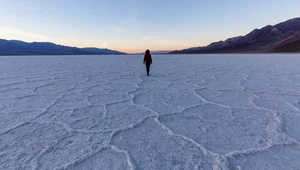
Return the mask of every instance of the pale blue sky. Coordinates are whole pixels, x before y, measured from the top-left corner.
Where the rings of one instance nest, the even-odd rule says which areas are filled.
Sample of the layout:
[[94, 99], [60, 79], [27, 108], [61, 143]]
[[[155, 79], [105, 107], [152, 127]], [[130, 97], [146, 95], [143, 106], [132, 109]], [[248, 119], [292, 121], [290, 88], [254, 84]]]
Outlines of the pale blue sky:
[[260, 28], [270, 24], [272, 25], [296, 17], [300, 17], [300, 1], [298, 0], [227, 0], [0, 0], [0, 38], [9, 39], [17, 39], [30, 42], [35, 41], [50, 41], [58, 44], [82, 47], [93, 47], [114, 49], [130, 53], [133, 52], [142, 52], [148, 48], [152, 50], [170, 50], [181, 49], [190, 47], [207, 45], [212, 42], [226, 39], [235, 36], [244, 35], [256, 28]]

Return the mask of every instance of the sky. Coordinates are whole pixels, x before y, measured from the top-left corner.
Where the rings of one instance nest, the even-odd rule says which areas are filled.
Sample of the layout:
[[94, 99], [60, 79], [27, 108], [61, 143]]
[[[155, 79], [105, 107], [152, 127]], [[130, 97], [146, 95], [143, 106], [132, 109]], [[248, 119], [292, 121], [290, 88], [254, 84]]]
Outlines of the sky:
[[261, 28], [267, 25], [273, 25], [293, 18], [300, 17], [300, 0], [247, 0], [0, 0], [0, 38], [9, 40], [14, 39], [30, 42], [36, 41], [41, 42], [52, 42], [57, 44], [80, 47], [88, 47], [107, 48], [129, 53], [143, 52], [147, 49], [154, 50], [178, 50], [191, 47], [204, 46], [214, 42], [237, 36], [244, 35], [257, 28]]

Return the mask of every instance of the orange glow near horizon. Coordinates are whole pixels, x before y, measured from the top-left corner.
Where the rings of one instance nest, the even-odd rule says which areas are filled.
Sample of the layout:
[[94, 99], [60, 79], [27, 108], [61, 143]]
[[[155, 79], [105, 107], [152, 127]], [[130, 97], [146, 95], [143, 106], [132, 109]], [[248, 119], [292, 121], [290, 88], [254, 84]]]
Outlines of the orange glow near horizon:
[[[127, 47], [109, 46], [110, 45], [103, 47], [99, 46], [87, 45], [82, 45], [82, 44], [77, 46], [77, 47], [81, 48], [88, 47], [102, 48], [106, 48], [112, 50], [114, 50], [127, 53], [130, 54], [141, 53], [146, 52], [144, 51], [148, 49], [151, 51], [172, 51], [185, 49], [193, 47], [204, 46], [205, 46], [210, 43], [208, 43], [204, 45], [190, 44], [182, 46], [168, 46], [168, 45], [161, 47], [157, 47], [153, 45], [154, 46], [144, 47]], [[77, 45], [72, 44], [74, 45], [66, 45], [69, 46], [75, 46]]]
[[[210, 44], [210, 42], [208, 43], [191, 43], [184, 45], [167, 45], [167, 44], [163, 46], [151, 45], [148, 46], [142, 45], [139, 47], [129, 47], [125, 46], [125, 47], [112, 46], [108, 45], [108, 46], [104, 48], [107, 48], [113, 50], [115, 50], [123, 52], [130, 54], [146, 52], [144, 51], [148, 49], [151, 51], [170, 51], [186, 49], [188, 48], [201, 46], [205, 46], [209, 44]], [[98, 47], [96, 48], [100, 48], [102, 47]]]
[[212, 41], [214, 40], [209, 40], [199, 39], [199, 41], [195, 40], [189, 40], [187, 39], [182, 41], [178, 40], [172, 40], [174, 41], [168, 40], [154, 39], [150, 39], [146, 41], [142, 39], [131, 43], [117, 42], [112, 40], [111, 38], [111, 43], [109, 40], [105, 41], [86, 41], [84, 38], [80, 41], [67, 39], [63, 39], [51, 40], [55, 43], [68, 46], [74, 46], [80, 48], [89, 47], [102, 48], [106, 48], [112, 50], [116, 50], [122, 52], [129, 53], [127, 54], [141, 53], [148, 49], [151, 51], [170, 51], [186, 49], [188, 48], [201, 46], [205, 46], [211, 43], [207, 41]]
[[124, 52], [129, 54], [145, 52], [145, 50], [149, 49], [151, 51], [169, 51], [180, 50], [189, 48], [194, 47], [205, 46], [211, 43], [212, 42], [208, 42], [206, 43], [191, 43], [184, 45], [177, 45], [179, 46], [169, 45], [161, 46], [157, 47], [156, 45], [151, 45], [147, 47], [146, 46], [142, 47], [130, 48], [129, 46], [128, 48], [124, 47], [122, 48], [113, 46], [109, 46], [106, 48]]
[[126, 53], [130, 54], [139, 53], [143, 53], [147, 48], [151, 51], [169, 51], [180, 50], [193, 47], [204, 46], [212, 42], [206, 42], [206, 43], [194, 40], [188, 41], [190, 40], [179, 41], [181, 40], [173, 40], [163, 39], [155, 37], [145, 37], [138, 40], [131, 44], [123, 44], [122, 42], [118, 42], [116, 45], [115, 42], [109, 42], [98, 40], [92, 40], [86, 37], [78, 38], [79, 37], [74, 38], [48, 37], [41, 34], [37, 34], [30, 32], [22, 30], [17, 29], [3, 28], [0, 27], [0, 31], [5, 33], [1, 38], [9, 40], [19, 40], [27, 42], [49, 42], [60, 45], [67, 46], [82, 48], [89, 47], [102, 48], [106, 48], [111, 50], [115, 50]]

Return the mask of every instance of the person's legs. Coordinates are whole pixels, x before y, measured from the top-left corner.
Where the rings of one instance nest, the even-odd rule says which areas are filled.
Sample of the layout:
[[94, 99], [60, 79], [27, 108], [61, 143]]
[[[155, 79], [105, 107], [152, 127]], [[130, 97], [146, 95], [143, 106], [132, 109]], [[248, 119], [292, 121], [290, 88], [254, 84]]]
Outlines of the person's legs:
[[150, 63], [146, 63], [146, 66], [147, 76], [149, 76], [150, 68]]

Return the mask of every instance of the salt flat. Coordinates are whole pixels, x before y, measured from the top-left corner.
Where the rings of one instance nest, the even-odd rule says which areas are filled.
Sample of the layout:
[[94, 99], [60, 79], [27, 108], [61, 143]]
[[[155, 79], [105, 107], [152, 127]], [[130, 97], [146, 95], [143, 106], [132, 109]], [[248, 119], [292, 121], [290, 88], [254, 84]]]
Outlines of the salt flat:
[[143, 56], [19, 56], [0, 57], [0, 169], [6, 170], [25, 169], [41, 170], [46, 169], [94, 170], [99, 169], [157, 169], [162, 170], [166, 169], [263, 170], [300, 170], [300, 54], [282, 55], [231, 55], [226, 55], [154, 55], [149, 78], [146, 74], [145, 67], [142, 63]]

